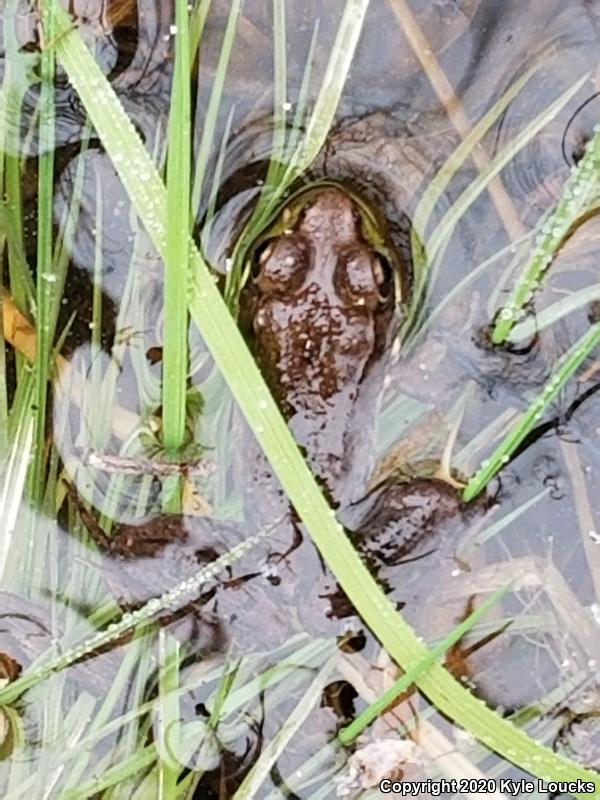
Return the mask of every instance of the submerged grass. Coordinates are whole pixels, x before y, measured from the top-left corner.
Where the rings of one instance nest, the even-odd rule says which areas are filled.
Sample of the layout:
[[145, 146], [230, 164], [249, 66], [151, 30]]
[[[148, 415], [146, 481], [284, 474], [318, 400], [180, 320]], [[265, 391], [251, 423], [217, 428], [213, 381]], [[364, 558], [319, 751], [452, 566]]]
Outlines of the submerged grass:
[[[217, 289], [212, 274], [191, 240], [188, 255], [192, 270], [189, 310], [214, 358], [295, 507], [329, 566], [365, 621], [393, 657], [408, 673], [429, 654], [368, 573], [328, 506], [297, 447]], [[90, 115], [92, 121], [160, 255], [167, 257], [166, 190], [130, 121], [76, 31], [69, 31], [68, 16], [53, 2], [64, 34], [56, 39], [57, 54]], [[564, 775], [594, 782], [597, 775], [538, 744], [485, 707], [439, 665], [433, 663], [415, 682], [434, 704], [486, 745], [527, 770], [549, 780], [560, 780]], [[286, 181], [300, 174], [315, 157], [329, 129], [360, 32], [367, 3], [348, 0], [338, 37], [317, 102], [286, 174]], [[29, 685], [26, 677], [0, 692], [1, 702], [12, 700]], [[110, 641], [122, 632], [125, 621], [109, 632], [99, 634], [96, 642], [86, 642], [86, 648], [98, 646], [98, 641]], [[159, 601], [128, 621], [129, 625], [145, 616], [149, 619], [164, 602]], [[83, 653], [78, 649], [54, 663], [53, 669], [63, 667]], [[140, 750], [139, 758], [153, 760], [156, 754]]]
[[[58, 276], [54, 273], [53, 222], [55, 115], [54, 82], [55, 68], [54, 53], [51, 48], [45, 48], [41, 56], [41, 75], [39, 139], [40, 152], [38, 182], [38, 201], [36, 315], [38, 335], [35, 363], [36, 386], [35, 399], [35, 438], [34, 460], [31, 472], [30, 491], [37, 503], [41, 502], [45, 484], [46, 428], [46, 409], [49, 373], [54, 335], [55, 308], [57, 301], [55, 285]], [[54, 35], [54, 8], [44, 3], [41, 22], [45, 37], [51, 39]]]
[[485, 133], [500, 117], [507, 105], [526, 84], [531, 76], [527, 74], [504, 94], [473, 129], [470, 136], [459, 146], [442, 167], [441, 176], [425, 194], [417, 209], [412, 235], [412, 248], [415, 273], [415, 289], [404, 326], [405, 331], [410, 331], [410, 338], [417, 336], [423, 326], [427, 295], [433, 286], [441, 268], [443, 256], [459, 221], [505, 166], [562, 110], [588, 79], [587, 74], [581, 77], [542, 112], [527, 124], [520, 133], [508, 142], [460, 195], [428, 235], [425, 231], [433, 206], [443, 190]]
[[[227, 277], [224, 294], [227, 303], [232, 312], [236, 312], [240, 289], [247, 274], [246, 260], [250, 246], [265, 229], [289, 188], [310, 166], [320, 151], [332, 125], [359, 38], [368, 5], [368, 0], [347, 0], [338, 29], [330, 58], [312, 110], [309, 115], [303, 107], [307, 86], [303, 83], [299, 98], [299, 105], [294, 116], [294, 126], [289, 132], [285, 146], [286, 160], [282, 166], [273, 157], [269, 175], [277, 181], [273, 184], [266, 182], [250, 218], [237, 240], [232, 256], [232, 268]], [[284, 109], [274, 109], [276, 142], [280, 146], [279, 128]], [[276, 58], [283, 63], [285, 55], [276, 45]], [[284, 20], [282, 13], [276, 15], [283, 33]], [[307, 67], [309, 76], [313, 49], [311, 45]], [[295, 143], [295, 149], [290, 148], [291, 142]], [[276, 96], [283, 94], [280, 88]]]

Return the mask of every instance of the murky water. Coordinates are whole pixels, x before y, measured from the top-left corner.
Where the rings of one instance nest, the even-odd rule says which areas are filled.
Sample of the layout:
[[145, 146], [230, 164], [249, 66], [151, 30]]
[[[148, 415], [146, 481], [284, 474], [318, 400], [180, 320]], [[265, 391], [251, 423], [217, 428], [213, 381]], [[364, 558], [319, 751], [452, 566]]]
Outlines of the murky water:
[[[22, 484], [16, 465], [7, 459], [1, 547], [0, 648], [6, 682], [87, 640], [122, 614], [167, 591], [258, 531], [269, 530], [254, 547], [133, 640], [129, 634], [37, 684], [4, 712], [1, 778], [3, 797], [233, 797], [255, 764], [269, 764], [253, 797], [331, 798], [354, 750], [411, 736], [417, 750], [396, 760], [405, 777], [523, 777], [523, 772], [476, 745], [414, 693], [369, 728], [356, 747], [336, 746], [336, 733], [397, 678], [395, 668], [340, 592], [295, 515], [192, 324], [190, 337], [190, 414], [183, 518], [162, 513], [161, 485], [178, 470], [160, 459], [160, 427], [164, 268], [70, 82], [60, 66], [56, 78], [54, 234], [67, 227], [67, 270], [60, 315], [62, 384], [52, 390], [50, 486], [43, 513], [18, 505]], [[351, 528], [357, 504], [382, 479], [427, 478], [448, 459], [456, 480], [472, 474], [548, 378], [556, 361], [597, 316], [597, 220], [586, 220], [555, 260], [510, 352], [489, 347], [486, 332], [532, 247], [531, 232], [553, 206], [598, 117], [597, 77], [600, 12], [593, 3], [371, 0], [346, 87], [325, 146], [300, 183], [329, 179], [347, 186], [378, 210], [399, 253], [408, 258], [411, 219], [423, 219], [423, 198], [441, 181], [424, 233], [437, 251], [417, 329], [403, 347], [381, 355], [353, 415], [348, 462], [338, 499]], [[525, 727], [530, 736], [594, 769], [598, 766], [600, 513], [594, 489], [600, 467], [595, 360], [590, 360], [561, 394], [520, 451], [471, 510], [410, 518], [423, 535], [399, 559], [394, 542], [354, 540], [376, 577], [420, 635], [436, 643], [491, 590], [514, 582], [506, 597], [467, 638], [457, 669], [479, 697], [506, 715], [537, 705]], [[196, 238], [213, 268], [224, 276], [235, 242], [261, 190], [273, 141], [273, 10], [268, 3], [247, 0], [240, 13], [223, 89], [214, 117], [214, 88], [233, 2], [210, 3], [193, 76], [196, 156], [208, 123], [216, 129], [196, 207]], [[32, 311], [16, 264], [36, 267], [39, 37], [35, 10], [20, 0], [3, 0], [4, 203], [0, 240], [4, 253], [4, 286], [26, 315]], [[158, 165], [164, 166], [173, 59], [173, 7], [168, 2], [90, 2], [73, 4], [79, 30]], [[291, 114], [305, 95], [311, 109], [323, 80], [345, 3], [336, 1], [285, 4], [288, 102]], [[491, 124], [474, 151], [459, 160], [456, 147], [529, 70], [530, 77]], [[23, 365], [8, 342], [6, 362], [10, 403], [25, 393]], [[112, 545], [97, 524], [100, 513], [116, 522]], [[571, 298], [573, 311], [547, 324], [544, 317]], [[310, 83], [302, 85], [313, 42]]]

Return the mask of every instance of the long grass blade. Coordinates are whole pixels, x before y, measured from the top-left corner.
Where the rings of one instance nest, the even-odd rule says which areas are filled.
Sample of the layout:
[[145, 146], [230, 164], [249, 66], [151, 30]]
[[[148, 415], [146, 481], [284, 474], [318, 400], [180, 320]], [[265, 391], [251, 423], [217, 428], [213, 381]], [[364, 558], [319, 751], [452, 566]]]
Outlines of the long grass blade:
[[190, 49], [187, 0], [176, 0], [175, 62], [169, 122], [169, 140], [167, 171], [167, 220], [165, 264], [164, 342], [162, 395], [164, 448], [168, 455], [175, 457], [183, 444], [185, 435], [188, 352], [187, 332], [188, 328], [187, 298], [188, 290], [188, 251], [187, 242], [191, 228], [190, 213], [191, 133]]
[[[190, 312], [224, 377], [295, 508], [325, 560], [363, 619], [406, 672], [426, 656], [427, 650], [382, 591], [361, 561], [327, 503], [298, 449], [245, 343], [220, 294], [210, 271], [194, 244], [190, 239], [190, 258], [193, 273]], [[113, 160], [126, 149], [131, 158], [116, 160], [116, 167], [133, 203], [161, 256], [166, 250], [165, 212], [166, 202], [164, 186], [134, 128], [76, 31], [71, 31], [60, 38], [57, 45], [58, 56], [83, 102], [107, 151]], [[547, 780], [560, 780], [565, 774], [600, 785], [597, 774], [542, 746], [486, 707], [439, 665], [435, 664], [418, 678], [417, 685], [443, 713], [455, 720], [488, 747]], [[367, 5], [350, 1], [346, 7], [355, 10]], [[0, 695], [0, 702], [5, 699], [6, 688]], [[359, 32], [354, 30], [352, 38], [357, 39]], [[312, 153], [312, 146], [302, 152]]]
[[226, 75], [235, 39], [241, 8], [241, 0], [232, 0], [213, 84], [209, 101], [202, 120], [198, 126], [203, 131], [195, 163], [195, 169], [191, 199], [192, 218], [196, 218], [200, 208], [207, 168], [215, 137], [215, 133], [219, 111], [221, 107]]
[[258, 791], [279, 757], [314, 707], [321, 700], [323, 689], [331, 674], [336, 659], [332, 659], [321, 668], [303, 696], [301, 701], [287, 719], [282, 727], [265, 748], [257, 762], [252, 768], [235, 794], [232, 800], [249, 800], [258, 796]]
[[506, 436], [490, 458], [482, 463], [481, 467], [468, 483], [463, 493], [463, 499], [468, 502], [478, 495], [500, 469], [504, 466], [540, 419], [543, 413], [588, 356], [600, 342], [600, 323], [595, 323], [567, 352], [554, 370], [551, 378], [541, 393], [522, 416], [511, 432]]

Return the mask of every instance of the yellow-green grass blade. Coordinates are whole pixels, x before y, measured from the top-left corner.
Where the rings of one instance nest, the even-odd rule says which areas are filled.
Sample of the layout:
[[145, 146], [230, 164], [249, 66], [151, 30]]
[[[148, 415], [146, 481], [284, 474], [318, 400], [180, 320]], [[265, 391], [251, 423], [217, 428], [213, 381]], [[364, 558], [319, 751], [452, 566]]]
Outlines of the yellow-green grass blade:
[[[39, 136], [38, 204], [37, 245], [36, 308], [37, 342], [35, 361], [36, 388], [35, 395], [35, 416], [34, 459], [30, 475], [30, 492], [35, 501], [41, 502], [45, 483], [44, 479], [47, 389], [53, 342], [53, 317], [57, 299], [54, 285], [58, 279], [53, 268], [53, 222], [55, 121], [54, 88], [55, 63], [53, 50], [45, 49], [41, 55], [41, 78]], [[54, 35], [54, 11], [52, 5], [43, 5], [41, 22], [46, 39]]]
[[182, 766], [179, 759], [181, 723], [178, 690], [180, 686], [182, 657], [180, 644], [177, 639], [162, 628], [159, 632], [159, 686], [157, 728], [158, 750], [160, 757], [158, 768], [159, 795], [167, 799], [174, 796]]
[[499, 470], [503, 467], [538, 422], [546, 409], [600, 341], [600, 323], [596, 323], [566, 353], [555, 368], [550, 379], [542, 391], [521, 417], [510, 433], [506, 436], [490, 458], [483, 463], [475, 475], [471, 478], [463, 492], [463, 499], [468, 502], [478, 495]]
[[[298, 449], [247, 347], [218, 290], [214, 278], [191, 239], [189, 259], [193, 270], [190, 300], [190, 312], [215, 360], [288, 495], [330, 568], [366, 623], [404, 670], [408, 671], [427, 655], [427, 650], [380, 589], [361, 561], [327, 503]], [[57, 44], [57, 54], [82, 100], [107, 151], [112, 158], [133, 204], [144, 223], [159, 253], [164, 257], [166, 247], [165, 188], [132, 124], [76, 31], [71, 31], [60, 38]], [[437, 663], [417, 679], [417, 685], [437, 707], [489, 747], [523, 768], [548, 780], [558, 780], [567, 776], [600, 784], [596, 774], [542, 746], [491, 711]], [[57, 8], [64, 29], [66, 15]]]
[[241, 7], [241, 0], [231, 0], [227, 23], [208, 105], [201, 123], [202, 134], [197, 156], [195, 160], [195, 169], [191, 199], [191, 205], [192, 217], [195, 218], [199, 211], [204, 188], [204, 183], [210, 155], [214, 142], [216, 126], [222, 99], [229, 62], [233, 48]]

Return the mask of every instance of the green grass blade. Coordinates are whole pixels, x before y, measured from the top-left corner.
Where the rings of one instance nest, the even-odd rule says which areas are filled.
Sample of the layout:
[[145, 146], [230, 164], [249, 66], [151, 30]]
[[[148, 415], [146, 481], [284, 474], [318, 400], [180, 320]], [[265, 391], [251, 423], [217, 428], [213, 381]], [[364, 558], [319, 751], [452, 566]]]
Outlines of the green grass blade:
[[468, 502], [477, 496], [494, 476], [510, 459], [512, 455], [538, 422], [545, 410], [592, 351], [600, 342], [600, 323], [596, 323], [564, 355], [553, 372], [552, 376], [541, 393], [522, 416], [511, 432], [506, 436], [490, 458], [483, 463], [477, 473], [472, 477], [463, 493], [463, 499]]
[[497, 604], [506, 593], [510, 587], [504, 587], [497, 591], [457, 626], [416, 665], [399, 679], [380, 697], [360, 714], [352, 723], [341, 730], [338, 735], [341, 742], [346, 745], [354, 740], [404, 692], [408, 690], [417, 680], [421, 674], [427, 670], [437, 661], [471, 629], [491, 608]]
[[[313, 109], [308, 119], [305, 133], [289, 156], [289, 160], [283, 171], [277, 173], [278, 179], [275, 185], [266, 184], [249, 223], [236, 244], [233, 257], [234, 264], [225, 288], [225, 300], [235, 314], [240, 287], [243, 279], [243, 270], [248, 248], [271, 218], [289, 187], [308, 169], [322, 148], [331, 129], [362, 28], [363, 21], [368, 7], [368, 0], [347, 0], [323, 80]], [[307, 68], [309, 72], [313, 50], [311, 46]], [[293, 139], [297, 139], [297, 133], [292, 132]]]
[[[428, 246], [427, 227], [434, 208], [450, 182], [478, 144], [528, 82], [535, 70], [530, 70], [513, 83], [509, 88], [473, 127], [470, 133], [460, 144], [442, 166], [429, 183], [417, 205], [412, 219], [411, 240], [415, 278], [414, 294], [412, 303], [415, 307], [420, 305], [427, 280], [427, 250]], [[425, 242], [425, 247], [421, 247], [421, 242]]]
[[282, 0], [273, 0], [274, 72], [273, 105], [273, 136], [269, 168], [265, 182], [267, 187], [273, 186], [279, 180], [284, 164], [284, 155], [288, 112], [287, 95], [287, 44], [285, 4]]
[[167, 454], [175, 457], [183, 444], [185, 436], [188, 353], [188, 323], [187, 304], [188, 282], [188, 239], [191, 228], [190, 209], [191, 136], [190, 48], [187, 0], [176, 0], [175, 62], [169, 121], [167, 176], [167, 221], [165, 263], [164, 339], [162, 392], [164, 448]]
[[554, 212], [545, 222], [536, 243], [533, 255], [527, 267], [522, 274], [507, 303], [500, 312], [492, 334], [492, 341], [496, 344], [503, 343], [508, 337], [513, 326], [522, 314], [523, 308], [531, 299], [543, 276], [563, 242], [573, 228], [576, 222], [596, 199], [599, 188], [600, 164], [600, 129], [596, 125], [595, 134], [588, 144], [584, 155], [578, 165], [572, 168], [571, 174], [565, 185], [562, 196]]
[[156, 760], [157, 755], [155, 745], [151, 744], [138, 750], [134, 756], [104, 771], [100, 777], [81, 784], [78, 788], [67, 790], [60, 795], [60, 800], [89, 800], [89, 798], [98, 796], [104, 790], [117, 785], [132, 776], [151, 766]]
[[512, 345], [529, 340], [534, 336], [574, 312], [588, 309], [591, 305], [600, 301], [600, 284], [597, 283], [572, 292], [546, 308], [536, 313], [534, 317], [526, 319], [522, 322], [515, 325], [507, 338]]
[[339, 103], [348, 73], [351, 66], [369, 4], [369, 0], [347, 0], [333, 46], [332, 53], [317, 98], [314, 109], [310, 117], [305, 134], [288, 168], [288, 181], [296, 177], [307, 169], [319, 153], [330, 131]]
[[421, 240], [427, 242], [426, 230], [434, 207], [443, 194], [448, 185], [469, 157], [474, 149], [522, 90], [536, 71], [536, 67], [528, 71], [522, 76], [511, 84], [507, 90], [473, 127], [469, 135], [465, 137], [451, 155], [436, 173], [427, 186], [415, 209], [412, 221], [414, 228], [419, 231]]
[[247, 553], [270, 534], [272, 525], [243, 540], [244, 541], [159, 597], [151, 599], [142, 607], [132, 612], [124, 614], [117, 622], [112, 622], [106, 629], [99, 632], [79, 645], [50, 660], [4, 687], [0, 688], [0, 705], [13, 703], [24, 692], [43, 681], [53, 673], [62, 671], [86, 656], [114, 642], [135, 628], [138, 636], [166, 610], [176, 610], [182, 608], [192, 597], [197, 597], [201, 587]]
[[[193, 276], [190, 301], [190, 312], [215, 360], [288, 495], [328, 565], [364, 620], [395, 660], [407, 671], [427, 655], [427, 649], [385, 596], [358, 556], [327, 503], [298, 449], [246, 345], [219, 292], [211, 273], [194, 244], [190, 239], [190, 258]], [[166, 238], [164, 211], [166, 207], [165, 188], [134, 128], [76, 31], [72, 31], [59, 38], [57, 53], [90, 116], [107, 152], [112, 158], [127, 151], [128, 159], [119, 158], [116, 167], [133, 204], [161, 255], [165, 254]], [[417, 679], [417, 685], [436, 706], [487, 746], [514, 762], [548, 780], [559, 780], [566, 774], [573, 778], [597, 782], [597, 774], [542, 746], [490, 710], [439, 665], [435, 664]], [[345, 8], [359, 9], [367, 4], [351, 2]]]
[[207, 17], [209, 12], [212, 0], [200, 0], [191, 11], [189, 29], [190, 27], [190, 63], [192, 63], [198, 52]]

